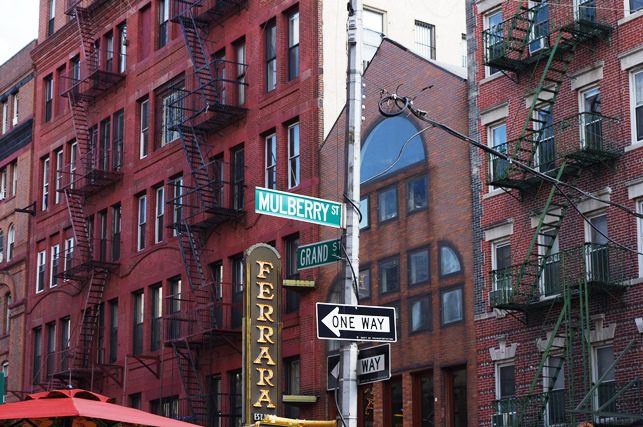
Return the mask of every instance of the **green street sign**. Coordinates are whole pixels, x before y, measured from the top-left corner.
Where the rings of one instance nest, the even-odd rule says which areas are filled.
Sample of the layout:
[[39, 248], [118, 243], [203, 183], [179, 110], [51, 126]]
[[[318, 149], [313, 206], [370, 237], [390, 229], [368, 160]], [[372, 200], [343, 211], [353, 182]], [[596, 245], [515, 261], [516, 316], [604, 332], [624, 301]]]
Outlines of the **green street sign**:
[[313, 244], [300, 246], [297, 250], [297, 269], [300, 270], [311, 268], [333, 263], [341, 259], [341, 239], [333, 239], [330, 240], [319, 242]]
[[255, 212], [257, 213], [302, 221], [339, 228], [343, 228], [343, 204], [338, 202], [331, 201], [290, 193], [258, 187], [255, 188]]

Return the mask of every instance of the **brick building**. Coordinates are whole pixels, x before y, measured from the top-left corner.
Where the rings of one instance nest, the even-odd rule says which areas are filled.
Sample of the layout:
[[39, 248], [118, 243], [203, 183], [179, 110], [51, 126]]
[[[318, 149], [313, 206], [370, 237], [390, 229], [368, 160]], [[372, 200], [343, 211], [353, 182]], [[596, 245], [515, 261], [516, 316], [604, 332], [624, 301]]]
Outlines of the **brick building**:
[[477, 343], [479, 426], [574, 425], [585, 420], [598, 425], [632, 425], [641, 419], [641, 335], [643, 331], [641, 241], [641, 191], [642, 99], [643, 76], [642, 11], [638, 1], [470, 1], [469, 27], [476, 44], [470, 47], [470, 80], [477, 83], [471, 92], [472, 114], [471, 135], [508, 157], [480, 152], [474, 160], [474, 202], [480, 222], [474, 230], [474, 240], [481, 253], [476, 260], [475, 320]]
[[[402, 95], [417, 96], [414, 101], [418, 108], [427, 110], [430, 117], [466, 134], [467, 126], [467, 83], [463, 76], [423, 58], [386, 37], [364, 73], [364, 119], [362, 128], [360, 265], [354, 267], [359, 273], [359, 304], [393, 306], [397, 309], [398, 342], [391, 344], [392, 379], [358, 387], [358, 424], [364, 426], [475, 425], [477, 418], [475, 352], [473, 313], [473, 280], [470, 183], [469, 146], [464, 142], [439, 130], [430, 129], [414, 137], [415, 133], [428, 126], [408, 113], [387, 119], [378, 112], [378, 104], [382, 89], [394, 92], [399, 85]], [[346, 117], [344, 112], [337, 120], [320, 151], [320, 168], [344, 170], [344, 146]], [[318, 290], [328, 302], [343, 303], [343, 267], [338, 264], [324, 268], [319, 281], [324, 286]], [[320, 179], [320, 194], [322, 198], [338, 200], [345, 191], [343, 173]], [[338, 231], [321, 230], [322, 240], [340, 237]], [[340, 348], [336, 342], [329, 341], [326, 350], [330, 356]]]
[[30, 191], [32, 172], [32, 142], [34, 74], [29, 53], [36, 43], [33, 41], [0, 66], [0, 147], [0, 308], [1, 312], [0, 329], [0, 361], [5, 379], [5, 396], [8, 401], [15, 400], [21, 396], [17, 393], [24, 389], [22, 372], [24, 361], [24, 332], [28, 266], [30, 222], [28, 213], [33, 209], [30, 198]]

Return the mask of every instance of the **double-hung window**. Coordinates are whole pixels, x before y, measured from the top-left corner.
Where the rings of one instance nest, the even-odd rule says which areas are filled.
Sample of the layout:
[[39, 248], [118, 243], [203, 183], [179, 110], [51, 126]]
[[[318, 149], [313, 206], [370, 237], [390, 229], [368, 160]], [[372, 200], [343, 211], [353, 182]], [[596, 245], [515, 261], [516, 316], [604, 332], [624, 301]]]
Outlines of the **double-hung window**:
[[118, 36], [118, 44], [119, 48], [118, 57], [118, 72], [122, 74], [126, 71], [127, 48], [127, 26], [125, 22], [122, 23], [117, 26]]
[[288, 20], [288, 79], [292, 80], [299, 76], [299, 64], [300, 60], [299, 49], [299, 11], [295, 11], [289, 15]]
[[493, 415], [494, 419], [494, 425], [501, 426], [510, 426], [516, 424], [514, 419], [517, 409], [517, 403], [514, 398], [516, 394], [515, 367], [514, 363], [504, 363], [496, 365], [495, 373], [496, 383], [496, 413]]
[[55, 204], [60, 203], [60, 198], [63, 182], [62, 183], [63, 177], [64, 159], [63, 154], [63, 150], [61, 149], [55, 153], [56, 161], [56, 166], [55, 189], [54, 200]]
[[435, 27], [430, 24], [416, 20], [415, 23], [415, 52], [426, 59], [436, 59], [435, 38]]
[[169, 18], [170, 0], [160, 0], [158, 4], [159, 8], [159, 16], [158, 39], [158, 48], [161, 48], [167, 45], [169, 40]]
[[300, 183], [300, 140], [299, 123], [296, 123], [288, 127], [288, 171], [289, 169], [288, 188], [292, 188], [297, 187]]
[[593, 87], [580, 93], [581, 101], [581, 139], [582, 149], [593, 151], [603, 151], [603, 125], [601, 113], [601, 95], [599, 87]]
[[[490, 12], [484, 16], [485, 42], [486, 51], [485, 54], [485, 59], [488, 61], [501, 57], [504, 53], [503, 24], [503, 15], [501, 9], [497, 9]], [[490, 66], [485, 68], [486, 75], [489, 76], [494, 74], [500, 71], [500, 69], [495, 67]]]
[[74, 187], [74, 183], [76, 175], [75, 175], [77, 167], [78, 146], [77, 142], [73, 142], [70, 146], [70, 161], [69, 166], [70, 178], [69, 185], [72, 190]]
[[594, 393], [593, 399], [594, 408], [598, 410], [601, 407], [600, 412], [609, 412], [613, 413], [617, 412], [616, 400], [613, 399], [616, 393], [615, 374], [614, 364], [615, 360], [614, 349], [612, 345], [597, 346], [593, 348], [593, 382], [598, 385]]
[[164, 187], [161, 186], [156, 189], [156, 198], [155, 221], [155, 243], [160, 243], [163, 239], [164, 224], [165, 202], [165, 198]]
[[45, 273], [46, 255], [46, 251], [44, 250], [37, 253], [37, 261], [36, 284], [36, 293], [43, 292], [45, 288]]
[[112, 32], [109, 32], [105, 37], [105, 70], [109, 72], [113, 72], [114, 46], [114, 36]]
[[0, 170], [0, 200], [4, 200], [7, 196], [7, 175], [8, 173], [7, 168], [3, 168], [5, 169]]
[[276, 189], [277, 187], [277, 141], [276, 134], [272, 134], [265, 137], [265, 188]]
[[50, 161], [48, 157], [43, 159], [42, 168], [43, 173], [42, 178], [42, 197], [41, 210], [45, 212], [48, 208], [49, 196], [49, 173]]
[[9, 105], [7, 102], [3, 102], [2, 105], [2, 134], [6, 133], [8, 131], [9, 119]]
[[277, 59], [276, 47], [277, 43], [276, 28], [276, 23], [274, 20], [266, 23], [265, 34], [265, 56], [266, 78], [266, 91], [269, 92], [275, 89], [277, 84]]
[[507, 240], [492, 242], [492, 282], [493, 290], [503, 294], [506, 298], [510, 298], [512, 292], [511, 259], [511, 249], [510, 242]]
[[140, 102], [139, 106], [140, 110], [140, 123], [139, 146], [139, 156], [141, 159], [146, 157], [148, 155], [149, 133], [149, 99], [146, 98]]
[[66, 271], [70, 269], [73, 265], [74, 243], [74, 239], [75, 238], [71, 237], [65, 240], [65, 244], [64, 251], [65, 249], [64, 263], [63, 270]]
[[53, 79], [53, 75], [50, 74], [44, 78], [44, 89], [45, 93], [44, 100], [44, 121], [47, 122], [51, 120], [53, 115], [53, 96], [54, 90]]
[[[498, 152], [505, 155], [508, 153], [507, 144], [507, 131], [505, 122], [491, 127], [490, 126], [488, 135], [489, 145]], [[489, 158], [489, 180], [494, 181], [501, 180], [507, 177], [509, 162], [501, 156], [491, 155]], [[491, 186], [490, 190], [496, 189], [496, 187]]]
[[236, 55], [236, 78], [237, 88], [237, 100], [239, 106], [245, 104], [246, 95], [245, 97], [246, 68], [246, 47], [245, 40], [240, 40], [242, 41], [237, 42], [234, 47]]
[[112, 169], [116, 171], [120, 170], [122, 166], [123, 158], [124, 130], [124, 111], [120, 110], [114, 114], [113, 123]]
[[151, 351], [155, 351], [160, 349], [161, 343], [162, 320], [163, 310], [162, 312], [163, 298], [162, 285], [151, 287], [151, 297], [152, 301], [151, 314], [152, 318], [151, 333]]
[[48, 11], [47, 32], [47, 36], [51, 36], [54, 32], [55, 16], [56, 3], [55, 0], [49, 0], [48, 5]]
[[177, 127], [181, 124], [182, 106], [183, 101], [182, 94], [182, 87], [176, 87], [161, 97], [162, 113], [161, 146], [164, 146], [172, 142], [181, 136]]
[[7, 252], [7, 261], [11, 261], [13, 257], [14, 253], [15, 237], [15, 226], [14, 224], [10, 224], [8, 231]]
[[232, 168], [231, 172], [232, 180], [232, 208], [236, 210], [240, 210], [244, 208], [244, 197], [245, 173], [244, 147], [240, 146], [232, 150], [231, 154], [232, 160]]
[[362, 14], [363, 22], [362, 45], [362, 50], [364, 67], [371, 61], [381, 42], [384, 34], [384, 13], [369, 9], [364, 9]]
[[60, 244], [56, 244], [51, 247], [50, 262], [50, 288], [57, 286], [58, 282], [59, 265], [60, 255]]
[[117, 261], [120, 257], [120, 248], [121, 226], [121, 205], [119, 204], [112, 207], [112, 240], [111, 245], [112, 251], [111, 255], [112, 261]]
[[133, 342], [133, 354], [137, 355], [143, 353], [144, 317], [144, 294], [142, 290], [132, 294], [133, 302], [133, 332], [132, 336]]
[[12, 126], [16, 126], [19, 120], [19, 94], [17, 91], [13, 96], [13, 111]]
[[633, 142], [638, 143], [643, 143], [643, 69], [641, 69], [631, 74], [630, 90], [631, 104], [631, 119], [633, 131]]
[[147, 207], [147, 199], [146, 195], [142, 195], [138, 197], [138, 216], [137, 239], [137, 250], [140, 251], [145, 248], [146, 240], [146, 229]]
[[178, 233], [179, 226], [182, 221], [183, 187], [183, 177], [179, 176], [173, 180], [172, 186], [173, 190], [173, 213], [172, 211], [173, 216], [172, 220], [174, 225], [173, 230], [173, 236], [176, 236]]

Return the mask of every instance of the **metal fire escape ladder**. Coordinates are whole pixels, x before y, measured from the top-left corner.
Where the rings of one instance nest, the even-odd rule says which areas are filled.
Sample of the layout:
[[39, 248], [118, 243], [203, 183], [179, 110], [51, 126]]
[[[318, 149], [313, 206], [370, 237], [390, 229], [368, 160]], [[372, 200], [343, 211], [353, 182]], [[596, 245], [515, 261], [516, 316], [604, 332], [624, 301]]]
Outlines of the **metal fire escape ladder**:
[[207, 414], [207, 397], [205, 391], [205, 387], [201, 380], [202, 377], [198, 369], [198, 362], [196, 356], [196, 349], [191, 348], [188, 340], [184, 339], [179, 341], [172, 341], [172, 346], [176, 357], [182, 383], [184, 387], [191, 413], [194, 419], [190, 421], [201, 425], [205, 422]]
[[194, 127], [190, 125], [188, 120], [184, 120], [178, 127], [182, 143], [184, 153], [189, 164], [195, 187], [194, 192], [197, 198], [198, 207], [202, 209], [207, 209], [215, 206], [216, 202], [210, 185], [212, 181], [209, 175], [209, 172], [202, 147], [201, 135]]
[[90, 365], [90, 357], [92, 354], [92, 345], [98, 322], [99, 312], [99, 305], [102, 301], [103, 296], [109, 273], [107, 269], [101, 268], [94, 268], [91, 272], [88, 282], [87, 291], [79, 333], [77, 337], [74, 353], [74, 359], [77, 367], [88, 368]]
[[87, 221], [84, 211], [84, 197], [67, 186], [64, 190], [67, 202], [69, 215], [71, 220], [72, 229], [74, 236], [74, 256], [77, 264], [83, 264], [89, 262], [93, 259], [93, 246], [89, 239], [89, 233]]

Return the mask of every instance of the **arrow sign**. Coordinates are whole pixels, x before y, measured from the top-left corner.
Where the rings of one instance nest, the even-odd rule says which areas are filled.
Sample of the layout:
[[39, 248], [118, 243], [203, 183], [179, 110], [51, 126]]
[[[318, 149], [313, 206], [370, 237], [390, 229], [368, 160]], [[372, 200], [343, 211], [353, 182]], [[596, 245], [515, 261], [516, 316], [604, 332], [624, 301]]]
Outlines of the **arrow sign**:
[[397, 341], [395, 323], [395, 309], [391, 307], [369, 306], [355, 306], [349, 305], [317, 303], [317, 336], [321, 339], [329, 339], [363, 341]]
[[[390, 344], [386, 344], [360, 349], [358, 354], [357, 369], [357, 384], [361, 385], [390, 379], [391, 375], [390, 366]], [[341, 374], [340, 371], [340, 355], [336, 354], [327, 357], [327, 391], [333, 391], [337, 388]]]

